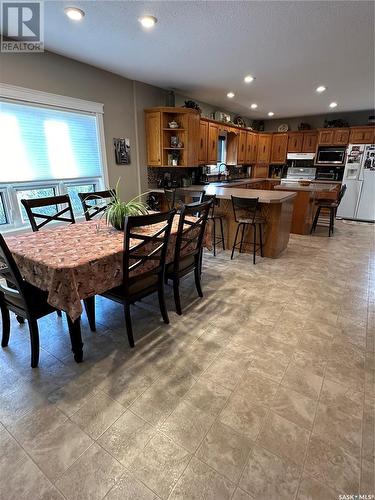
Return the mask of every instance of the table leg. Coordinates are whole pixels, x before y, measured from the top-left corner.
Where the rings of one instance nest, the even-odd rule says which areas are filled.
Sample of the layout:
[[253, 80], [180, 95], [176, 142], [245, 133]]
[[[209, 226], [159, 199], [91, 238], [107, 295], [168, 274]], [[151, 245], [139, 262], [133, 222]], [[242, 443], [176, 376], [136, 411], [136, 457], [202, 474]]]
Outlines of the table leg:
[[73, 322], [67, 314], [67, 319], [72, 348], [74, 354], [74, 358], [77, 363], [83, 362], [83, 344], [81, 334], [81, 330], [80, 317]]

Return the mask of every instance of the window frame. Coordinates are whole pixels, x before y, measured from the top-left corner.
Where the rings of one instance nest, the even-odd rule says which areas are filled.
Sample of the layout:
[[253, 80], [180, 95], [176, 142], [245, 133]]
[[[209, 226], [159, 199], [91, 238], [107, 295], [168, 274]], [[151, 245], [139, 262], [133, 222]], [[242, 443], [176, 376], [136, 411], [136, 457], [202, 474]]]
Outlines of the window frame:
[[[58, 95], [6, 84], [0, 84], [0, 101], [4, 101], [38, 107], [48, 107], [52, 109], [64, 111], [69, 111], [93, 114], [96, 118], [98, 144], [101, 162], [101, 177], [86, 177], [59, 179], [51, 179], [40, 181], [22, 182], [22, 181], [9, 184], [0, 182], [0, 192], [2, 196], [7, 223], [1, 225], [2, 232], [8, 232], [29, 229], [28, 221], [23, 222], [20, 206], [17, 196], [17, 191], [22, 190], [28, 190], [46, 187], [51, 187], [55, 189], [56, 195], [68, 193], [68, 186], [87, 184], [94, 184], [96, 190], [102, 190], [109, 185], [103, 117], [104, 109], [104, 104], [65, 96]], [[79, 220], [81, 217], [75, 217]]]

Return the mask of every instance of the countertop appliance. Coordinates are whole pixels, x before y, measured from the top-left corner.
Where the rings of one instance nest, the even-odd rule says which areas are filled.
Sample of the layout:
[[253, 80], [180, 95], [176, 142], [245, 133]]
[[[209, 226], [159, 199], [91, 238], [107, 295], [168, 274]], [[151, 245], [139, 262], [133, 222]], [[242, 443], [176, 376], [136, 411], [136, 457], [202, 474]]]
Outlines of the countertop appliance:
[[316, 179], [319, 180], [324, 180], [341, 181], [343, 177], [344, 171], [344, 167], [342, 166], [334, 166], [332, 167], [326, 166], [324, 167], [317, 167], [316, 172]]
[[283, 169], [282, 175], [281, 184], [285, 183], [296, 182], [301, 179], [308, 180], [315, 180], [316, 170], [314, 166], [314, 161], [315, 153], [287, 153], [287, 159], [286, 167], [287, 168]]
[[340, 165], [345, 166], [346, 147], [336, 146], [319, 146], [318, 148], [315, 165]]
[[358, 220], [375, 222], [375, 144], [350, 144], [348, 150], [343, 179], [343, 184], [346, 184], [347, 189], [338, 209], [337, 214], [339, 217]]

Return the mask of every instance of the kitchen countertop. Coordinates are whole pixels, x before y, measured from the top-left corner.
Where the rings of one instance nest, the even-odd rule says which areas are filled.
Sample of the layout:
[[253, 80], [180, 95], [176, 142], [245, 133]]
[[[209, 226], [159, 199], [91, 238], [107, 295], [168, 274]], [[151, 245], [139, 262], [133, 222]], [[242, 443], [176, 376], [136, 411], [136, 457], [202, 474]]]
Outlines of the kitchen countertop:
[[[259, 203], [283, 203], [284, 201], [291, 200], [297, 195], [289, 191], [281, 191], [250, 189], [235, 187], [237, 188], [229, 187], [232, 185], [238, 185], [238, 183], [225, 183], [224, 186], [202, 185], [193, 185], [182, 189], [189, 191], [200, 191], [204, 189], [208, 195], [215, 195], [219, 199], [231, 199], [231, 195], [244, 198], [259, 198]], [[149, 189], [149, 192], [164, 193], [163, 188], [155, 188], [153, 189]], [[250, 180], [248, 180], [243, 184], [248, 184]], [[255, 181], [258, 182], [262, 180], [258, 179]], [[252, 181], [255, 179], [249, 179]]]
[[319, 183], [313, 182], [307, 186], [303, 186], [296, 182], [291, 182], [289, 183], [285, 183], [281, 185], [278, 185], [273, 188], [276, 190], [284, 190], [314, 192], [329, 192], [334, 191], [337, 187], [337, 183]]

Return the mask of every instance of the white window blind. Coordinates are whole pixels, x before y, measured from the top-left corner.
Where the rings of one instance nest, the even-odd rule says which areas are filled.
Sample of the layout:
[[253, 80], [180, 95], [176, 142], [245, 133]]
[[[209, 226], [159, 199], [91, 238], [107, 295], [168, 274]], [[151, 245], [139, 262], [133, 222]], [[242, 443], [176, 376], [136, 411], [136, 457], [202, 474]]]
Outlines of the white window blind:
[[66, 179], [93, 178], [102, 176], [102, 164], [98, 131], [97, 116], [91, 113], [68, 111], [35, 105], [14, 103], [3, 100], [0, 104], [0, 183], [27, 182]]

